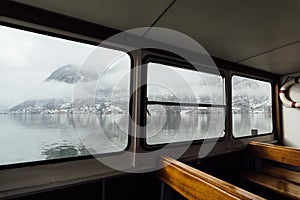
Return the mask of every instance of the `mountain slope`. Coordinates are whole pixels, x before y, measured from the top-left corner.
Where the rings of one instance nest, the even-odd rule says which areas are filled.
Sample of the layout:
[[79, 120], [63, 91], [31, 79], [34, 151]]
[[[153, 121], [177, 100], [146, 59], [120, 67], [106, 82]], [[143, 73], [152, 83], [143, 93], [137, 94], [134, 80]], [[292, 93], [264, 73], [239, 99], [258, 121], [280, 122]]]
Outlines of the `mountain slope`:
[[98, 74], [93, 72], [87, 72], [79, 70], [79, 67], [76, 66], [71, 64], [67, 64], [59, 68], [53, 72], [51, 73], [49, 77], [44, 80], [47, 81], [55, 81], [62, 82], [70, 84], [74, 84], [78, 82], [86, 82], [94, 80], [97, 80], [98, 76]]

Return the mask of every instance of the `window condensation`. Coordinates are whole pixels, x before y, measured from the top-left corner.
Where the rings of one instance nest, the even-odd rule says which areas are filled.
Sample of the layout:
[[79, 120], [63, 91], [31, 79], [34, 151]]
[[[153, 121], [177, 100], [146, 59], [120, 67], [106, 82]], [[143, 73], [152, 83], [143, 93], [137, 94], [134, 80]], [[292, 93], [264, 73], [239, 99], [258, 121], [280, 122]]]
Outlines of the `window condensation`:
[[235, 137], [253, 136], [257, 135], [270, 133], [273, 131], [272, 112], [272, 88], [269, 82], [252, 79], [244, 77], [236, 76], [232, 76], [232, 103], [233, 135]]
[[0, 165], [56, 159], [87, 155], [91, 153], [98, 154], [121, 151], [125, 149], [128, 143], [129, 82], [130, 58], [127, 54], [119, 51], [34, 33], [8, 27], [0, 26], [0, 127], [1, 131], [0, 136]]
[[225, 133], [225, 110], [224, 79], [219, 75], [212, 74], [195, 71], [154, 63], [148, 63], [148, 70], [147, 93], [148, 100], [147, 113], [146, 144], [151, 145], [189, 141], [223, 137]]

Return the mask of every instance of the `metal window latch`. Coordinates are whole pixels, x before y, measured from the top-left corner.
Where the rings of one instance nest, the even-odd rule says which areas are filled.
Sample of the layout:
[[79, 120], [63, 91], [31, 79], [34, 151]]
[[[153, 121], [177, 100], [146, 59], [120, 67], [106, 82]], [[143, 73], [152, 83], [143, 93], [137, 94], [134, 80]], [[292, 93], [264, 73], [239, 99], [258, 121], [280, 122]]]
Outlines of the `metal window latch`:
[[148, 98], [146, 96], [145, 99], [146, 112], [149, 116], [150, 117], [151, 117], [150, 110], [149, 112], [147, 105], [148, 107]]
[[146, 111], [149, 116], [150, 118], [151, 116], [151, 115], [148, 109], [146, 109]]

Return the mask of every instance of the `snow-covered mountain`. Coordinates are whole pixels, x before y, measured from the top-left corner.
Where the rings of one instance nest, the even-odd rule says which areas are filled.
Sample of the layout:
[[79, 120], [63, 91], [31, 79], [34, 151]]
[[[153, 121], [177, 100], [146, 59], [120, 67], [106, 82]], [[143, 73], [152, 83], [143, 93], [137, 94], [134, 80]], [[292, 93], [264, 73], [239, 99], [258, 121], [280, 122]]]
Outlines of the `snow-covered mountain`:
[[9, 111], [14, 112], [12, 111], [29, 110], [29, 109], [33, 110], [38, 111], [36, 110], [51, 109], [56, 109], [61, 107], [61, 106], [67, 102], [61, 99], [45, 99], [41, 100], [28, 100], [21, 103], [9, 109]]
[[232, 104], [233, 110], [238, 110], [242, 112], [260, 112], [258, 111], [270, 112], [271, 110], [271, 96], [268, 90], [270, 90], [264, 85], [262, 85], [258, 82], [250, 81], [247, 79], [235, 79], [233, 83], [233, 91]]
[[51, 114], [60, 113], [126, 113], [128, 110], [128, 101], [118, 102], [119, 103], [109, 101], [105, 102], [100, 102], [93, 99], [77, 99], [72, 102], [67, 100], [59, 99], [44, 99], [42, 100], [29, 100], [21, 103], [9, 109], [9, 113], [28, 113], [32, 114], [45, 113]]
[[[63, 98], [35, 100], [27, 100], [7, 110], [11, 112], [41, 113], [47, 111], [53, 111], [57, 112], [74, 109], [78, 111], [87, 110], [94, 112], [99, 112], [104, 113], [113, 110], [112, 106], [118, 106], [114, 110], [121, 112], [128, 109], [128, 103], [129, 99], [127, 90], [119, 88], [113, 88], [109, 85], [101, 84], [96, 89], [93, 99], [90, 99], [83, 97], [78, 98], [71, 102], [71, 97], [67, 100]], [[268, 88], [264, 87], [259, 83], [245, 79], [236, 79], [233, 84], [233, 88], [232, 107], [235, 112], [249, 112], [264, 111], [269, 112], [271, 109], [270, 95], [268, 93]], [[69, 64], [61, 67], [54, 71], [45, 81], [54, 81], [71, 84], [79, 82], [86, 82], [95, 80], [99, 77], [97, 73], [86, 72], [82, 72], [74, 65]], [[171, 101], [190, 102], [209, 103], [213, 102], [222, 104], [222, 95], [212, 97], [202, 93], [200, 97], [190, 96], [180, 96], [176, 97], [172, 96], [162, 96], [160, 93], [150, 95], [150, 100], [163, 101]]]
[[79, 82], [86, 82], [94, 80], [97, 80], [98, 76], [99, 75], [95, 72], [91, 72], [80, 70], [78, 66], [70, 64], [67, 64], [55, 70], [55, 71], [51, 73], [49, 77], [44, 80], [47, 81], [55, 81], [62, 82], [70, 84], [73, 84]]

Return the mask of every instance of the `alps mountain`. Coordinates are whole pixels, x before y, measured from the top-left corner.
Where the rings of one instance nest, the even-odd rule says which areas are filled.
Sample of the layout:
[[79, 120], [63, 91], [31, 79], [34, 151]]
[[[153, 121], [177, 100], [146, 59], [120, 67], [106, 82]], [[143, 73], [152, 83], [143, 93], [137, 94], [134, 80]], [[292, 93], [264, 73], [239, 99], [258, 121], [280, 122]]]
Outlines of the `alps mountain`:
[[51, 73], [49, 77], [44, 80], [47, 81], [55, 81], [62, 82], [70, 84], [74, 84], [78, 82], [87, 82], [95, 80], [99, 79], [98, 78], [98, 74], [95, 72], [90, 72], [86, 70], [86, 71], [81, 70], [78, 66], [70, 64], [67, 64], [57, 69], [53, 72]]

